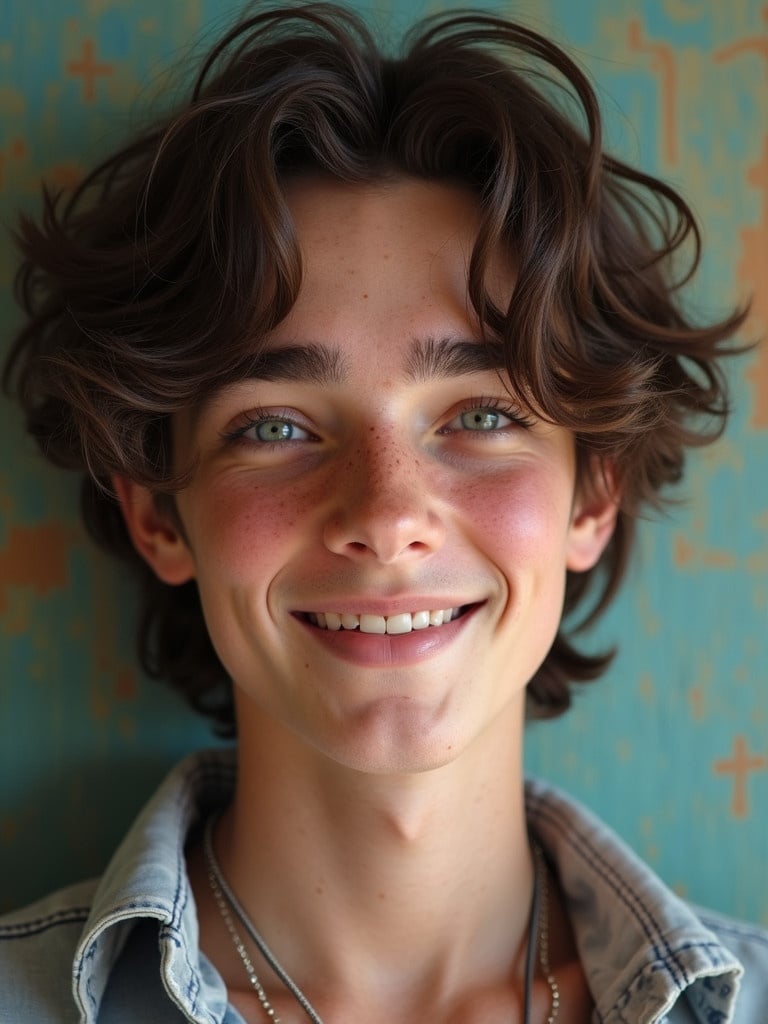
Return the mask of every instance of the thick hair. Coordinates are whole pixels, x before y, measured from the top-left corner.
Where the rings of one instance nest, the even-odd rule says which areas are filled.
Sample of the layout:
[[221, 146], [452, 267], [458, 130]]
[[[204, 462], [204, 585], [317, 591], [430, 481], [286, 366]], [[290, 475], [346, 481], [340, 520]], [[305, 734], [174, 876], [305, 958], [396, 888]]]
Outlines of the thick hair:
[[[101, 164], [65, 199], [46, 190], [40, 224], [23, 218], [17, 236], [23, 257], [16, 293], [28, 316], [5, 366], [5, 386], [24, 403], [29, 429], [52, 462], [82, 471], [85, 524], [99, 542], [134, 564], [145, 585], [140, 645], [143, 666], [153, 676], [166, 677], [224, 728], [232, 728], [231, 686], [207, 636], [195, 582], [173, 589], [159, 582], [132, 548], [109, 481], [117, 473], [149, 486], [171, 510], [174, 492], [185, 484], [185, 468], [171, 464], [170, 418], [218, 388], [246, 375], [270, 330], [289, 312], [302, 284], [301, 258], [284, 192], [287, 178], [318, 172], [348, 183], [370, 183], [405, 176], [468, 184], [479, 197], [482, 217], [469, 268], [468, 291], [488, 338], [500, 344], [511, 380], [538, 413], [575, 432], [581, 486], [588, 487], [608, 464], [622, 497], [616, 532], [595, 570], [568, 575], [563, 623], [545, 662], [529, 685], [532, 714], [555, 716], [570, 706], [570, 682], [596, 678], [611, 658], [577, 651], [573, 635], [606, 609], [625, 571], [639, 508], [662, 501], [662, 488], [681, 479], [685, 447], [719, 435], [728, 408], [724, 380], [716, 361], [745, 317], [744, 309], [706, 326], [693, 323], [678, 297], [699, 262], [700, 238], [691, 210], [673, 188], [603, 153], [597, 98], [582, 72], [558, 47], [526, 27], [489, 15], [462, 11], [428, 18], [407, 35], [400, 57], [386, 55], [357, 15], [331, 4], [255, 8], [211, 49], [185, 106]], [[516, 278], [509, 308], [495, 308], [484, 288], [489, 258], [501, 243], [514, 255]]]

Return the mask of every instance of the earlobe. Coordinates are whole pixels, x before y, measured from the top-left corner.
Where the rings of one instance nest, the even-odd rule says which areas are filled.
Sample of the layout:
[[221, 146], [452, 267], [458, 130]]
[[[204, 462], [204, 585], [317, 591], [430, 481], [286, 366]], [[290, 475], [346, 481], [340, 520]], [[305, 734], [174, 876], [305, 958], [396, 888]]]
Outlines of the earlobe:
[[613, 535], [619, 510], [619, 496], [610, 470], [603, 467], [595, 475], [598, 484], [576, 504], [569, 532], [567, 556], [567, 568], [575, 572], [587, 571], [595, 566]]
[[181, 531], [168, 514], [159, 508], [154, 494], [146, 487], [124, 477], [115, 476], [112, 482], [128, 532], [136, 550], [163, 582], [174, 585], [183, 584], [195, 576], [193, 556]]

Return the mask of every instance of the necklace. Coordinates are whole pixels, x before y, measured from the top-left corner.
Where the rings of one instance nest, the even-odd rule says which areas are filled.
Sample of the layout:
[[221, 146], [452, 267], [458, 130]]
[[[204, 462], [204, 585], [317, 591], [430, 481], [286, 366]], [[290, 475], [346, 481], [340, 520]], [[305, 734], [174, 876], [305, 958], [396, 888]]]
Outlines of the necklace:
[[[211, 816], [205, 826], [203, 847], [208, 880], [217, 906], [246, 972], [249, 982], [268, 1018], [274, 1024], [280, 1024], [280, 1020], [266, 995], [232, 915], [233, 911], [264, 959], [303, 1009], [312, 1024], [323, 1024], [322, 1020], [307, 998], [276, 958], [250, 919], [224, 877], [214, 853], [212, 839], [214, 820]], [[534, 884], [528, 931], [528, 939], [524, 979], [524, 1005], [523, 1024], [530, 1024], [532, 991], [537, 949], [539, 966], [550, 988], [551, 1002], [547, 1024], [555, 1024], [559, 1014], [560, 996], [558, 984], [551, 970], [549, 955], [549, 917], [547, 872], [544, 856], [538, 844], [533, 841]]]

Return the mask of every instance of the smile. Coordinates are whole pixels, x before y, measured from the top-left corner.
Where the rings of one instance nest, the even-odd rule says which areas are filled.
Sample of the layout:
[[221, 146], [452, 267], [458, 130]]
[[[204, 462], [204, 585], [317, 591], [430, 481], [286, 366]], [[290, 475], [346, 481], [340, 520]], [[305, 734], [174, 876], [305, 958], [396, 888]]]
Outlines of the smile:
[[387, 616], [371, 614], [356, 614], [327, 612], [308, 613], [307, 618], [314, 625], [322, 629], [333, 631], [346, 630], [357, 630], [362, 633], [384, 635], [400, 635], [433, 627], [439, 627], [458, 617], [461, 612], [460, 608], [441, 609], [399, 613]]

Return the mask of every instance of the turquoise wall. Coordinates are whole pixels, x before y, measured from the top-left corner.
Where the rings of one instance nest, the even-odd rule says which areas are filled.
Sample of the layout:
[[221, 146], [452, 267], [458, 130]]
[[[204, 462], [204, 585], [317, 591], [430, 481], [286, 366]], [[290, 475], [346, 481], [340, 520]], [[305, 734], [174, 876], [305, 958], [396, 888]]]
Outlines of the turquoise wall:
[[[529, 733], [529, 766], [586, 799], [675, 887], [695, 901], [768, 924], [768, 347], [735, 366], [736, 411], [726, 438], [691, 462], [684, 507], [643, 529], [640, 557], [629, 586], [595, 640], [620, 640], [623, 649], [608, 677], [585, 693], [565, 721], [534, 726]], [[209, 731], [169, 694], [137, 673], [132, 652], [133, 596], [119, 569], [92, 550], [79, 525], [75, 481], [45, 465], [24, 436], [15, 407], [0, 404], [0, 908], [32, 898], [48, 888], [101, 869], [108, 853], [161, 774], [183, 752], [210, 742]], [[757, 293], [748, 336], [768, 329], [768, 8], [762, 0], [552, 0], [495, 6], [568, 43], [593, 75], [606, 105], [611, 146], [646, 168], [683, 185], [706, 226], [709, 251], [694, 299], [704, 310], [721, 311], [734, 296]], [[188, 60], [190, 43], [202, 29], [225, 22], [239, 4], [218, 0], [7, 0], [0, 8], [0, 219], [10, 224], [17, 208], [35, 209], [41, 176], [65, 185], [141, 118], [142, 108], [169, 93], [158, 72], [168, 60]], [[0, 245], [0, 343], [5, 347], [18, 317], [9, 298], [14, 256], [6, 239]], [[426, 3], [395, 1], [375, 7], [381, 16], [433, 10]]]

